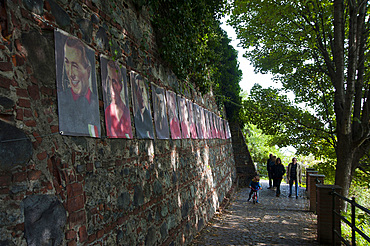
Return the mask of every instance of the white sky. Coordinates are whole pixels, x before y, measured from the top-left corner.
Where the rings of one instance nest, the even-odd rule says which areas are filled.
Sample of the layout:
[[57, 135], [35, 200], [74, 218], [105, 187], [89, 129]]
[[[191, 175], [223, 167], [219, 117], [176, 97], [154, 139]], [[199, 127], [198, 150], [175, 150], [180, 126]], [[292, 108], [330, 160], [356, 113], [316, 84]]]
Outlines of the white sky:
[[249, 93], [250, 90], [256, 82], [264, 88], [271, 86], [275, 88], [281, 88], [281, 86], [277, 83], [272, 80], [272, 74], [257, 74], [254, 72], [254, 68], [247, 59], [243, 57], [244, 51], [242, 47], [238, 47], [239, 42], [236, 38], [236, 34], [233, 28], [226, 24], [226, 18], [221, 19], [222, 23], [221, 27], [226, 31], [230, 39], [232, 40], [230, 44], [238, 51], [238, 55], [239, 67], [243, 74], [242, 79], [240, 83], [241, 88]]
[[[232, 41], [230, 43], [238, 52], [239, 69], [242, 70], [242, 79], [240, 83], [239, 82], [240, 86], [244, 92], [247, 91], [249, 95], [250, 90], [254, 84], [258, 83], [264, 88], [272, 87], [277, 88], [281, 88], [281, 84], [277, 83], [272, 80], [272, 74], [263, 74], [259, 73], [257, 74], [254, 72], [254, 68], [247, 59], [243, 57], [244, 51], [242, 47], [238, 47], [239, 41], [236, 36], [234, 29], [230, 26], [226, 24], [226, 18], [221, 19], [222, 23], [221, 27], [226, 31], [229, 37]], [[285, 148], [281, 148], [281, 151], [285, 152], [286, 155], [294, 154], [296, 150], [290, 146]], [[290, 93], [288, 95], [291, 99], [294, 98], [293, 94], [289, 95]]]

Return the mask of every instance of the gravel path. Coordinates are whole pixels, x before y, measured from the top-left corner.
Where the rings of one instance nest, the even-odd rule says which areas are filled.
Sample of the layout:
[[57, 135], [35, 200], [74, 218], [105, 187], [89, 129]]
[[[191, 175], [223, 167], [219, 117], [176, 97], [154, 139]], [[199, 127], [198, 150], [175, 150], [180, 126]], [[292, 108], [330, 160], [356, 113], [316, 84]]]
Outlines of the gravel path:
[[289, 187], [286, 183], [282, 183], [280, 197], [275, 197], [275, 191], [267, 189], [269, 181], [261, 180], [263, 190], [260, 191], [260, 204], [255, 204], [247, 201], [249, 192], [249, 188], [243, 188], [238, 190], [234, 195], [229, 206], [220, 213], [216, 213], [214, 217], [208, 224], [194, 239], [190, 245], [194, 246], [201, 245], [320, 245], [316, 239], [317, 226], [316, 215], [308, 211], [309, 203], [303, 187], [299, 192], [300, 196], [298, 199], [294, 198], [288, 198]]

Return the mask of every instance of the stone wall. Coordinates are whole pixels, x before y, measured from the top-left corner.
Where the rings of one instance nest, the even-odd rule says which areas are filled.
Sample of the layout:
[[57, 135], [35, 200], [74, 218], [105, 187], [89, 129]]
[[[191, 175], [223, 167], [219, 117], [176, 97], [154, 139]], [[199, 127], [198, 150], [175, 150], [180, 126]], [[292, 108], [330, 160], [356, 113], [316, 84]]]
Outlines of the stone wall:
[[235, 162], [237, 177], [237, 181], [239, 186], [243, 187], [248, 186], [253, 177], [257, 174], [255, 166], [252, 159], [242, 131], [238, 123], [236, 122], [230, 122], [230, 127], [232, 138], [232, 143]]
[[[129, 72], [134, 71], [145, 77], [151, 82], [180, 94], [207, 109], [218, 114], [217, 106], [211, 95], [202, 95], [177, 81], [175, 76], [158, 58], [152, 29], [146, 9], [135, 2], [123, 1], [82, 0], [78, 1], [57, 0], [0, 0], [1, 25], [0, 64], [0, 245], [187, 245], [214, 213], [233, 185], [236, 175], [231, 139], [190, 139], [170, 140], [112, 139], [106, 138], [99, 61], [100, 54], [116, 58]], [[78, 38], [95, 51], [102, 138], [97, 138], [59, 135], [55, 60], [54, 31], [56, 27]], [[130, 101], [130, 110], [132, 116], [132, 106]]]

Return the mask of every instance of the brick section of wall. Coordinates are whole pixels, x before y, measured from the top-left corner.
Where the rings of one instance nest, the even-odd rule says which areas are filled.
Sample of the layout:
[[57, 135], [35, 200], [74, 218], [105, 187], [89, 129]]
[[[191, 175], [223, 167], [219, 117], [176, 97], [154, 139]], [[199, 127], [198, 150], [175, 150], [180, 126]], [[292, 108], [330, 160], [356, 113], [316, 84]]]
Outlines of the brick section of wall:
[[[332, 235], [333, 223], [333, 196], [329, 193], [335, 190], [338, 194], [341, 188], [342, 187], [334, 185], [329, 185], [317, 184], [317, 200], [318, 204], [317, 211], [317, 230], [318, 240], [320, 244], [333, 245]], [[334, 226], [340, 235], [340, 221], [338, 216], [336, 216], [334, 222]], [[335, 206], [335, 210], [339, 212], [339, 207], [340, 205], [338, 197], [336, 197]], [[336, 239], [336, 245], [340, 245], [340, 241]]]
[[[203, 107], [219, 115], [216, 103], [211, 94], [202, 95], [194, 89], [187, 89], [177, 80], [172, 72], [161, 64], [156, 54], [154, 37], [146, 8], [138, 12], [131, 1], [115, 1], [104, 2], [107, 6], [101, 6], [102, 2], [87, 0], [58, 5], [59, 1], [6, 1], [7, 16], [12, 35], [0, 45], [0, 98], [2, 102], [10, 101], [8, 106], [1, 105], [1, 120], [22, 131], [30, 143], [23, 161], [6, 170], [0, 168], [0, 193], [1, 205], [0, 222], [0, 235], [5, 235], [0, 241], [7, 240], [17, 245], [26, 245], [22, 201], [27, 197], [39, 194], [54, 195], [63, 205], [67, 215], [62, 245], [187, 245], [199, 230], [203, 228], [231, 190], [237, 178], [234, 157], [238, 147], [233, 149], [231, 139], [211, 139], [153, 140], [93, 138], [65, 136], [60, 135], [56, 84], [53, 29], [59, 28], [79, 38], [95, 52], [102, 134], [106, 136], [99, 62], [99, 54], [112, 57], [114, 50], [118, 51], [118, 60], [127, 68], [127, 72], [134, 71], [143, 75], [150, 81], [168, 90], [172, 90]], [[254, 168], [250, 158], [242, 155], [246, 147], [242, 147], [237, 159], [243, 163], [240, 167]], [[15, 141], [8, 145], [16, 156], [19, 144]], [[148, 46], [147, 50], [140, 49], [144, 35]], [[130, 110], [132, 119], [132, 104], [130, 100]], [[110, 47], [109, 40], [114, 46]]]

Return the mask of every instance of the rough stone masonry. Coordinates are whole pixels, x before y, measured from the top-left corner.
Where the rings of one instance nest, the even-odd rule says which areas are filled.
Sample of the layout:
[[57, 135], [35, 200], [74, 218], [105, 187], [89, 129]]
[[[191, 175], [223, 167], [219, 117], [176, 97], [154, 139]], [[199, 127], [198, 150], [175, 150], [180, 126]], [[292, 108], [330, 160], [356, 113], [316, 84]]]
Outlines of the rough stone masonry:
[[[220, 114], [214, 99], [211, 95], [200, 95], [195, 89], [188, 89], [177, 81], [175, 75], [161, 63], [157, 56], [155, 39], [146, 9], [130, 0], [120, 1], [80, 0], [76, 1], [58, 0], [0, 0], [0, 22], [1, 26], [0, 45], [0, 245], [187, 245], [212, 216], [233, 185], [236, 175], [231, 139], [181, 139], [177, 140], [113, 139], [106, 138], [99, 62], [95, 63], [97, 78], [102, 133], [100, 138], [59, 135], [54, 30], [58, 28], [78, 38], [95, 51], [96, 62], [101, 54], [116, 58], [127, 70], [139, 73], [149, 81], [166, 89], [171, 90], [216, 114]], [[130, 111], [132, 116], [132, 105], [130, 101]], [[143, 49], [142, 42], [148, 44]]]

